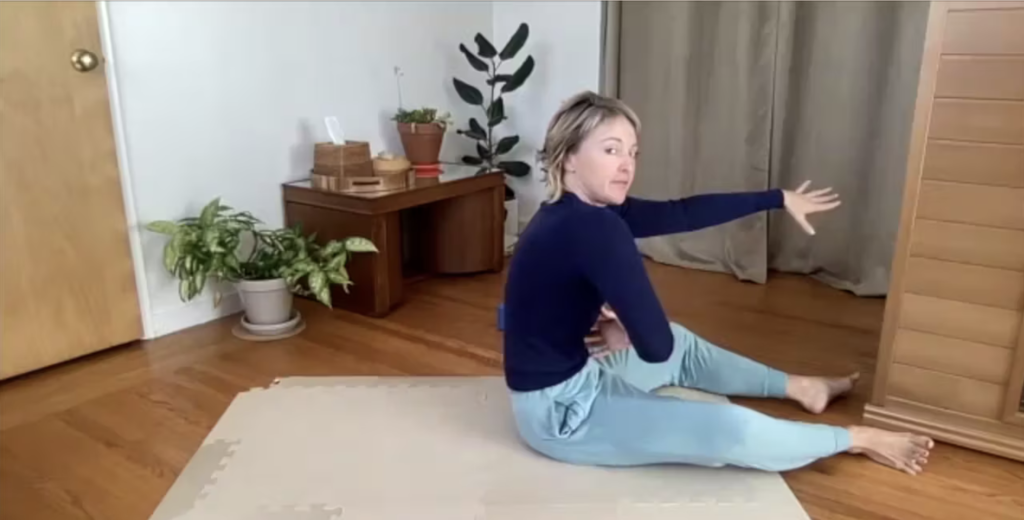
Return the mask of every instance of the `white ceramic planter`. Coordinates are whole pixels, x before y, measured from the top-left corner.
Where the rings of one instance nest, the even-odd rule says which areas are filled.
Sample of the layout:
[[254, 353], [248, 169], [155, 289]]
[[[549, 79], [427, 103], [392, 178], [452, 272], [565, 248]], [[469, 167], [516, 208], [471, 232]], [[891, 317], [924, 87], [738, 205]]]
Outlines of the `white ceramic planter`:
[[293, 296], [287, 285], [283, 279], [270, 279], [272, 280], [248, 281], [240, 281], [235, 284], [241, 299], [247, 322], [256, 325], [272, 325], [285, 323], [292, 319]]

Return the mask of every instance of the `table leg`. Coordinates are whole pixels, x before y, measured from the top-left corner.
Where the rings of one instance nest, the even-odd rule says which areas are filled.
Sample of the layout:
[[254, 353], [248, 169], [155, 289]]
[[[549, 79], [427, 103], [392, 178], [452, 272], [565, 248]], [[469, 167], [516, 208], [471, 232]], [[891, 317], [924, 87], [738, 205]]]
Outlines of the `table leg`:
[[423, 242], [428, 243], [427, 261], [430, 271], [440, 274], [461, 274], [488, 271], [500, 271], [503, 264], [503, 220], [504, 206], [503, 187], [499, 186], [431, 204], [428, 208], [429, 223], [427, 227], [429, 238]]

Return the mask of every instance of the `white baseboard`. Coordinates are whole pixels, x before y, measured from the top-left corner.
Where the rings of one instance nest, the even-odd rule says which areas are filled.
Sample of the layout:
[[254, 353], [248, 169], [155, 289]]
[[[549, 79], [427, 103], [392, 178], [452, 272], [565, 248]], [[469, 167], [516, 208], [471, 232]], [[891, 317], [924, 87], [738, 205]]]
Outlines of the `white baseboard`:
[[152, 323], [152, 336], [146, 339], [152, 339], [170, 334], [241, 312], [242, 308], [240, 297], [237, 292], [224, 294], [220, 306], [214, 308], [212, 295], [205, 293], [201, 297], [174, 308], [162, 310], [154, 313]]

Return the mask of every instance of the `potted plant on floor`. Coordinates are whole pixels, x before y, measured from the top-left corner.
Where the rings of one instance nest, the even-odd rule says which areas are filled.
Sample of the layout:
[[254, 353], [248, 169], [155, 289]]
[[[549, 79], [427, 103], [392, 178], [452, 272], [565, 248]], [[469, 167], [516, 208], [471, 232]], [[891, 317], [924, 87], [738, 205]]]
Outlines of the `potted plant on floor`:
[[317, 244], [315, 235], [305, 235], [295, 228], [259, 229], [260, 221], [248, 212], [237, 212], [220, 202], [219, 198], [207, 203], [198, 217], [190, 217], [175, 221], [155, 221], [146, 226], [148, 230], [168, 236], [163, 253], [164, 267], [179, 280], [179, 297], [186, 302], [200, 295], [209, 282], [213, 282], [214, 305], [219, 306], [223, 297], [217, 282], [233, 283], [240, 296], [244, 312], [241, 324], [249, 333], [262, 336], [287, 334], [299, 325], [301, 317], [293, 307], [292, 293], [313, 297], [328, 307], [332, 307], [331, 285], [339, 285], [347, 292], [352, 283], [345, 266], [352, 253], [377, 252], [375, 245], [369, 239], [354, 237]]
[[[461, 160], [465, 164], [479, 167], [478, 174], [500, 171], [512, 177], [527, 177], [531, 171], [530, 165], [521, 161], [505, 160], [501, 157], [511, 152], [520, 141], [519, 135], [508, 135], [498, 139], [494, 131], [506, 118], [504, 95], [514, 92], [524, 85], [536, 65], [531, 55], [527, 57], [512, 74], [500, 73], [501, 66], [516, 56], [528, 40], [529, 26], [523, 22], [517, 29], [500, 52], [480, 33], [475, 35], [476, 53], [460, 43], [459, 48], [473, 69], [485, 74], [489, 93], [487, 99], [479, 88], [457, 78], [453, 78], [454, 87], [461, 100], [482, 110], [483, 124], [475, 117], [469, 119], [468, 128], [459, 129], [458, 133], [476, 141], [476, 155], [466, 155]], [[515, 199], [515, 192], [506, 186], [505, 199], [510, 201]]]
[[437, 108], [424, 108], [409, 110], [400, 108], [392, 118], [396, 123], [406, 157], [414, 167], [438, 168], [440, 161], [439, 157], [445, 133], [451, 124], [449, 113], [439, 114]]

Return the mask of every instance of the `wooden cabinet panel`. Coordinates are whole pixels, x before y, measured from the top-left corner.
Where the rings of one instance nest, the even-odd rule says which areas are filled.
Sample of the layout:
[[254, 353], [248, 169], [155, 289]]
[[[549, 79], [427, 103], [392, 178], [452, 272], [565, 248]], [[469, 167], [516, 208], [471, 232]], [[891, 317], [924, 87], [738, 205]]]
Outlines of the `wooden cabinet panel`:
[[1013, 348], [1017, 343], [1021, 319], [1020, 312], [907, 293], [902, 296], [901, 328], [934, 334], [1007, 348]]
[[940, 98], [947, 97], [1004, 100], [1024, 100], [1024, 56], [944, 56], [941, 60], [938, 72], [935, 96]]
[[941, 51], [945, 54], [992, 54], [996, 55], [1017, 54], [1024, 54], [1024, 33], [1021, 29], [1024, 25], [1024, 8], [1002, 10], [949, 12]]
[[918, 218], [965, 223], [1024, 230], [1024, 189], [987, 186], [926, 180], [921, 185], [918, 207]]
[[1024, 146], [981, 143], [964, 143], [960, 142], [932, 140], [928, 142], [925, 154], [923, 172], [923, 179], [940, 180], [1020, 188], [1024, 188]]
[[1024, 145], [1024, 102], [1012, 101], [987, 101], [952, 99], [936, 99], [933, 106], [929, 137], [935, 139], [948, 139], [962, 141], [985, 142]]
[[871, 403], [865, 408], [864, 423], [928, 435], [938, 440], [1024, 461], [1024, 404], [1020, 403], [1024, 380], [1024, 140], [1024, 2], [930, 2], [906, 172], [903, 205]]
[[1001, 415], [1004, 387], [1000, 385], [932, 371], [897, 363], [890, 370], [890, 396], [980, 417], [995, 419]]
[[1018, 230], [1002, 229], [963, 224], [922, 220], [918, 220], [914, 225], [909, 254], [916, 256], [1020, 271], [1024, 271], [1024, 232]]
[[1007, 381], [1012, 361], [1012, 350], [994, 346], [909, 330], [900, 330], [897, 334], [894, 358], [897, 363], [1002, 385]]
[[909, 259], [905, 276], [904, 290], [910, 293], [1019, 311], [1024, 309], [1024, 272], [977, 266], [967, 264], [914, 257]]

